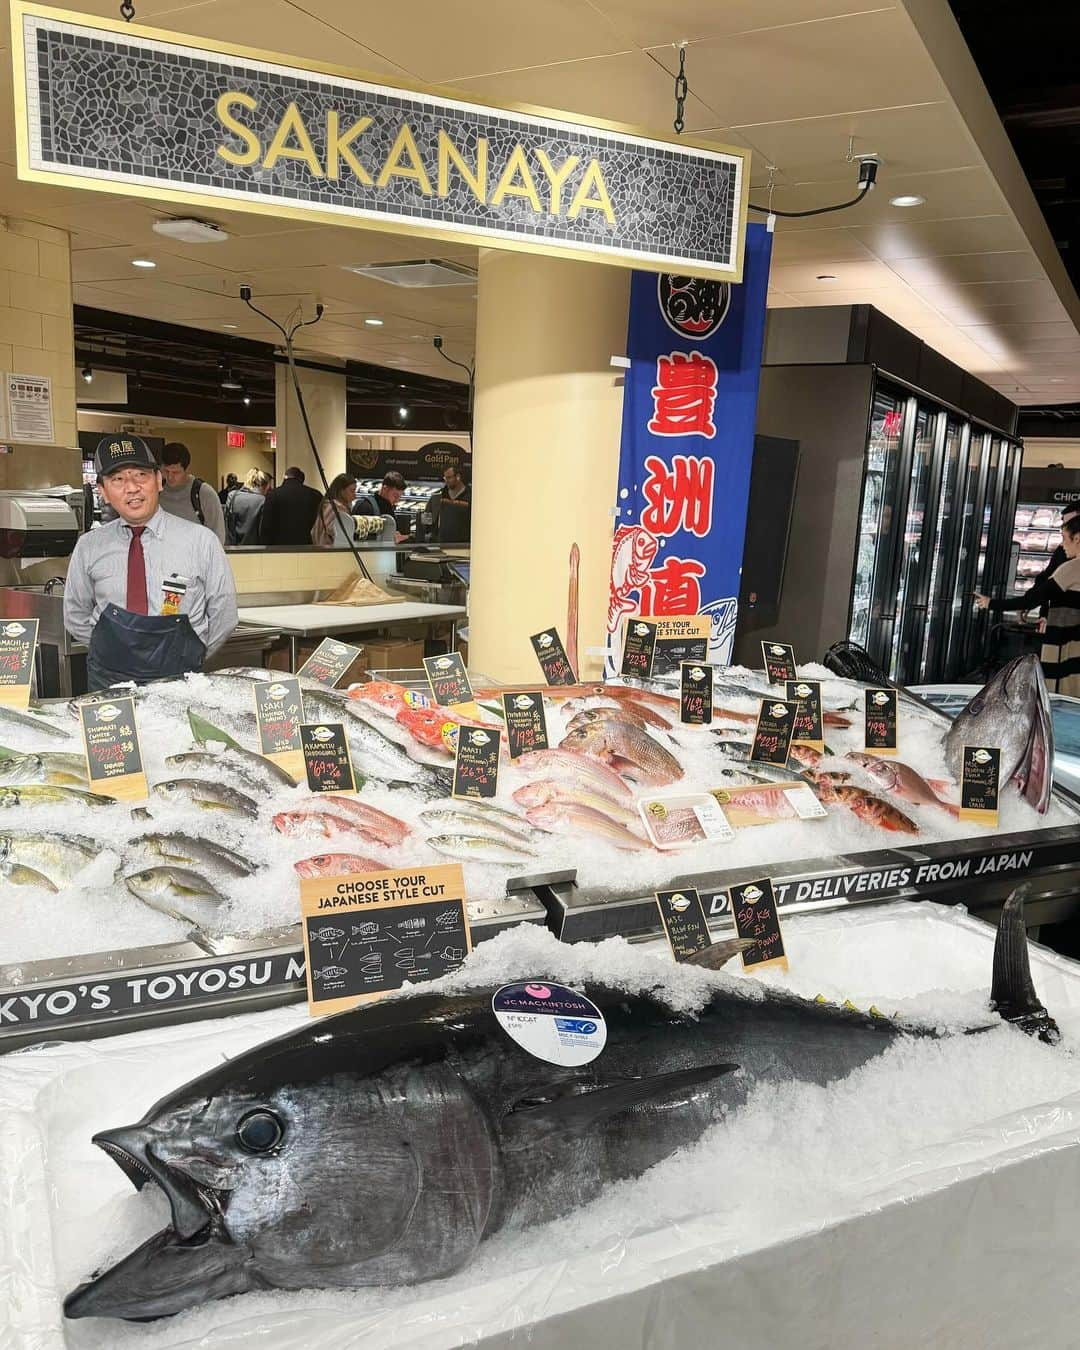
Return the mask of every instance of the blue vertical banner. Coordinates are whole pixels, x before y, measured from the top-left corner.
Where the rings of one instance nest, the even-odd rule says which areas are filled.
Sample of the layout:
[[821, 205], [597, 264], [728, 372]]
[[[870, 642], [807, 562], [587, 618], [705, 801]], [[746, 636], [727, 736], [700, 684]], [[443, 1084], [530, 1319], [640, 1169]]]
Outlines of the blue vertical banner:
[[632, 279], [618, 487], [608, 615], [607, 674], [618, 670], [624, 617], [708, 614], [711, 621], [709, 662], [730, 664], [734, 641], [752, 460], [772, 235], [764, 224], [747, 227], [743, 281], [740, 285], [676, 275], [635, 272]]

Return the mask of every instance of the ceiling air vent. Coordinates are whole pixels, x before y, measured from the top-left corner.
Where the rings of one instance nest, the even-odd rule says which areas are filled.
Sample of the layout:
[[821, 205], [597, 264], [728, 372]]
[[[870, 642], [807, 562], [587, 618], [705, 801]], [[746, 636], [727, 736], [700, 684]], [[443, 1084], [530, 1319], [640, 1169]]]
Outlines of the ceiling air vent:
[[455, 262], [428, 259], [392, 263], [346, 266], [345, 270], [389, 284], [407, 288], [428, 288], [471, 285], [476, 286], [477, 270]]

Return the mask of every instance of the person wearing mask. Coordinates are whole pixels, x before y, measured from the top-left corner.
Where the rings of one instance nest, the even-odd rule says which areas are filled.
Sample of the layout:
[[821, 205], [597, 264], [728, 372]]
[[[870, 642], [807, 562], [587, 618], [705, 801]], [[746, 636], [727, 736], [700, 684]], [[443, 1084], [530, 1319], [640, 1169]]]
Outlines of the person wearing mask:
[[234, 581], [222, 546], [211, 530], [163, 510], [160, 503], [162, 481], [159, 467], [147, 443], [135, 435], [102, 437], [95, 452], [96, 477], [103, 497], [116, 513], [116, 519], [80, 536], [71, 555], [64, 592], [64, 626], [77, 642], [88, 644], [87, 667], [88, 687], [92, 692], [118, 682], [173, 678], [202, 668], [205, 657], [222, 645], [238, 623]]
[[471, 492], [458, 467], [452, 464], [444, 473], [444, 487], [433, 500], [436, 518], [435, 523], [437, 541], [443, 544], [469, 544], [471, 533]]
[[321, 502], [316, 520], [311, 533], [311, 542], [321, 548], [338, 548], [349, 547], [355, 538], [356, 524], [350, 511], [356, 490], [356, 478], [346, 473], [340, 473], [330, 482], [328, 494]]
[[398, 531], [396, 521], [396, 507], [407, 488], [407, 484], [400, 472], [390, 471], [384, 476], [380, 491], [373, 494], [363, 494], [357, 497], [353, 503], [353, 513], [357, 515], [378, 516], [390, 519], [384, 529], [382, 539], [388, 542], [403, 543], [408, 540], [409, 534]]
[[230, 472], [226, 476], [225, 483], [218, 493], [219, 499], [223, 509], [230, 494], [239, 487], [239, 481], [236, 475]]
[[1061, 693], [1080, 697], [1080, 513], [1073, 513], [1062, 524], [1062, 546], [1066, 559], [1048, 578], [1037, 583], [1023, 596], [994, 600], [983, 594], [975, 594], [976, 607], [996, 613], [1021, 611], [1039, 605], [1048, 608], [1040, 659], [1049, 689]]
[[259, 543], [259, 520], [265, 504], [266, 496], [272, 486], [272, 479], [262, 470], [253, 467], [248, 473], [242, 486], [231, 493], [225, 506], [225, 519], [228, 543], [238, 545], [254, 545]]
[[191, 455], [185, 444], [167, 443], [162, 450], [162, 475], [164, 483], [160, 496], [160, 507], [171, 514], [195, 522], [212, 530], [223, 545], [225, 541], [225, 525], [222, 504], [212, 485], [190, 474]]
[[264, 545], [289, 546], [310, 545], [312, 529], [318, 515], [321, 497], [315, 489], [306, 486], [304, 472], [296, 466], [286, 468], [282, 485], [269, 491], [259, 518], [259, 542]]

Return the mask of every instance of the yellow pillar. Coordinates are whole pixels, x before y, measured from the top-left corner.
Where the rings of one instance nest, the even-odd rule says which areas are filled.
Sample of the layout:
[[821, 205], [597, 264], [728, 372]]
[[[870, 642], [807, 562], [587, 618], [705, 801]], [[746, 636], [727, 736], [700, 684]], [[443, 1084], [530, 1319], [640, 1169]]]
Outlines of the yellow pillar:
[[73, 319], [69, 236], [65, 231], [26, 220], [0, 217], [0, 372], [45, 376], [51, 381], [54, 445], [69, 448], [59, 451], [21, 449], [0, 459], [0, 488], [28, 488], [81, 482], [81, 458], [77, 449]]
[[[346, 429], [346, 379], [344, 369], [340, 374], [306, 368], [300, 364], [298, 374], [310, 423], [328, 481], [345, 469]], [[303, 470], [306, 483], [322, 492], [323, 488], [301, 415], [290, 371], [287, 365], [276, 365], [276, 426], [277, 430], [276, 479], [280, 482], [285, 469], [293, 465]]]
[[630, 272], [621, 268], [491, 250], [480, 253], [473, 472], [472, 572], [469, 663], [472, 669], [495, 679], [515, 682], [542, 678], [528, 636], [555, 625], [566, 640], [569, 553], [575, 541], [581, 549], [579, 675], [584, 679], [598, 678], [603, 657], [586, 655], [589, 648], [602, 648], [605, 640], [613, 508], [617, 489], [622, 388], [609, 358], [625, 352]]

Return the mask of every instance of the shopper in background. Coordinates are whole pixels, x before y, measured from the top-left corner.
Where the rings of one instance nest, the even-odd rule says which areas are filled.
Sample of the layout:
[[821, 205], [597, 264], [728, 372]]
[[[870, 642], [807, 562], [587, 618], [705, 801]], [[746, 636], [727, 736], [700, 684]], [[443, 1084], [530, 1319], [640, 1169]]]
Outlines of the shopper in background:
[[389, 522], [384, 529], [382, 539], [387, 542], [404, 543], [409, 539], [409, 534], [398, 531], [396, 521], [396, 507], [407, 488], [407, 484], [400, 472], [392, 471], [386, 473], [383, 479], [380, 493], [367, 493], [357, 496], [352, 505], [353, 515], [380, 516], [389, 518]]
[[268, 492], [259, 520], [259, 542], [264, 545], [289, 546], [310, 545], [312, 530], [318, 515], [321, 497], [317, 490], [306, 486], [304, 472], [296, 466], [286, 468], [282, 485]]
[[236, 474], [230, 472], [226, 476], [225, 483], [218, 493], [220, 502], [223, 508], [229, 495], [240, 486], [239, 481]]
[[1024, 596], [994, 600], [983, 594], [976, 594], [976, 607], [996, 613], [1021, 611], [1037, 605], [1048, 607], [1041, 658], [1044, 675], [1050, 688], [1059, 693], [1080, 696], [1080, 513], [1073, 513], [1062, 524], [1062, 546], [1066, 559], [1049, 578], [1036, 584]]
[[212, 531], [160, 508], [161, 474], [148, 444], [136, 435], [121, 434], [102, 438], [95, 452], [96, 477], [103, 497], [116, 513], [116, 518], [79, 538], [69, 561], [64, 596], [64, 625], [76, 641], [87, 644], [88, 690], [95, 691], [117, 682], [173, 678], [202, 668], [204, 657], [222, 644], [237, 625], [236, 587], [222, 547]]
[[165, 482], [160, 495], [160, 506], [171, 514], [197, 523], [211, 529], [221, 543], [225, 543], [225, 524], [222, 504], [211, 484], [189, 473], [191, 458], [188, 448], [182, 442], [167, 443], [162, 450], [162, 476]]
[[440, 544], [465, 544], [471, 540], [471, 492], [458, 466], [452, 465], [444, 471], [444, 487], [432, 501], [435, 516], [436, 538]]
[[259, 543], [259, 523], [267, 495], [272, 486], [272, 480], [268, 474], [258, 468], [252, 468], [248, 473], [242, 486], [231, 493], [227, 499], [225, 507], [225, 520], [228, 543], [236, 545], [254, 545]]
[[328, 495], [321, 502], [316, 520], [311, 533], [311, 542], [321, 548], [336, 548], [349, 547], [355, 538], [356, 524], [351, 511], [356, 489], [356, 478], [346, 473], [340, 473], [330, 482]]

